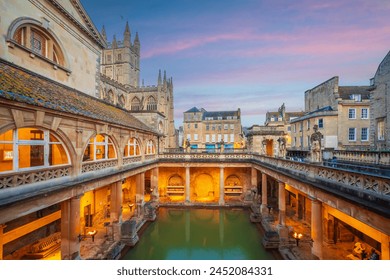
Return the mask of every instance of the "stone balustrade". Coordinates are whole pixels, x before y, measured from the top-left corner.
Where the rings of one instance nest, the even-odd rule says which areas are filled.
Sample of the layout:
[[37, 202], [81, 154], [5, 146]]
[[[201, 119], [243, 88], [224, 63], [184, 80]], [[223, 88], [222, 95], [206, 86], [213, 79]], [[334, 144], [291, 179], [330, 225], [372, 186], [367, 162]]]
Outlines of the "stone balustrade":
[[44, 181], [54, 179], [65, 177], [70, 175], [71, 171], [71, 166], [62, 166], [60, 167], [48, 168], [36, 170], [32, 170], [19, 172], [5, 173], [0, 175], [0, 189], [4, 189], [7, 188], [20, 186]]

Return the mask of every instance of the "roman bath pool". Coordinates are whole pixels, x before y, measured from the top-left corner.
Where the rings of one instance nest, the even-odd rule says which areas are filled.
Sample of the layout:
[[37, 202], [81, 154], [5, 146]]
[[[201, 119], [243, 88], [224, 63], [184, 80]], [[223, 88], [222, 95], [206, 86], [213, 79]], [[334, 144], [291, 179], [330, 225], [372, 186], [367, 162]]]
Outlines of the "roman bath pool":
[[157, 220], [153, 222], [141, 233], [139, 242], [133, 247], [129, 249], [121, 259], [126, 260], [272, 260], [276, 259], [275, 255], [270, 251], [265, 250], [261, 243], [262, 237], [258, 227], [249, 221], [249, 214], [248, 210], [237, 208], [232, 209], [226, 208], [171, 208], [159, 207]]

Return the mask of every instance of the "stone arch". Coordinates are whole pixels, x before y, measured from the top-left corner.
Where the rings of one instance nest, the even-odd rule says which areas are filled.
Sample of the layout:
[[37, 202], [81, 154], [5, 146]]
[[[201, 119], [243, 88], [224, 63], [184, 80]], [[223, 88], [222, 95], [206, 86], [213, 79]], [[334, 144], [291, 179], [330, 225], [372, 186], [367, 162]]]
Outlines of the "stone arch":
[[123, 94], [121, 94], [118, 99], [118, 103], [120, 107], [124, 108], [126, 104], [126, 102], [125, 98]]
[[134, 111], [140, 111], [141, 109], [141, 102], [139, 98], [138, 97], [134, 97], [131, 101], [131, 110]]
[[158, 128], [159, 132], [163, 132], [164, 130], [164, 126], [162, 121], [159, 121]]
[[[54, 32], [52, 32], [52, 29], [47, 26], [47, 23], [39, 21], [35, 19], [27, 17], [19, 17], [12, 22], [7, 30], [6, 41], [19, 44], [15, 38], [15, 36], [22, 28], [31, 26], [32, 27], [43, 34], [47, 38], [53, 41], [53, 54], [59, 57], [47, 58], [55, 63], [63, 66], [64, 67], [68, 67], [69, 63], [69, 59], [65, 51], [66, 49], [61, 42]], [[32, 50], [31, 48], [28, 49]]]
[[115, 95], [112, 89], [109, 89], [107, 93], [107, 101], [113, 104], [114, 104], [115, 100]]
[[193, 192], [192, 192], [194, 200], [203, 200], [207, 199], [214, 198], [215, 194], [215, 185], [213, 177], [209, 174], [205, 173], [201, 173], [203, 174], [200, 174], [195, 178], [194, 183]]
[[229, 175], [225, 180], [225, 186], [242, 186], [242, 183], [240, 179], [237, 175], [233, 174], [231, 175]]
[[48, 127], [29, 124], [26, 124], [20, 127], [13, 125], [7, 125], [7, 129], [1, 129], [0, 136], [0, 152], [2, 165], [0, 170], [19, 172], [30, 168], [41, 169], [56, 166], [74, 166], [75, 155], [73, 147], [70, 143], [69, 139], [60, 131], [53, 131]]
[[168, 180], [168, 186], [184, 186], [184, 180], [180, 175], [176, 174], [175, 174], [171, 176], [170, 176]]

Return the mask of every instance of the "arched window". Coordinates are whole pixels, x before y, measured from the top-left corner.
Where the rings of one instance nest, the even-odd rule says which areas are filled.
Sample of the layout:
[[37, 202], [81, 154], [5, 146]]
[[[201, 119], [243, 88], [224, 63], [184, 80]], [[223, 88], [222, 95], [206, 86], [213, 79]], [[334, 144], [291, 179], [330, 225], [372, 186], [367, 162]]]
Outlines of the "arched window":
[[125, 107], [125, 97], [122, 95], [120, 95], [118, 102], [118, 103], [121, 107]]
[[113, 103], [114, 103], [114, 94], [112, 90], [109, 90], [108, 92], [107, 99], [108, 97], [108, 102]]
[[[34, 54], [46, 58], [59, 65], [64, 66], [64, 56], [59, 44], [54, 38], [52, 34], [45, 29], [40, 26], [33, 23], [23, 23], [17, 27], [12, 36], [11, 40], [16, 44], [24, 48], [28, 49]], [[41, 24], [38, 21], [37, 24]]]
[[148, 140], [145, 148], [145, 154], [155, 154], [155, 148], [154, 144], [152, 140]]
[[158, 126], [159, 132], [163, 132], [164, 131], [164, 127], [162, 121], [160, 121]]
[[131, 102], [131, 110], [134, 111], [139, 111], [141, 108], [140, 100], [136, 97], [134, 97]]
[[83, 161], [83, 162], [88, 161], [92, 161], [105, 160], [110, 159], [117, 158], [115, 148], [112, 141], [111, 140], [108, 135], [103, 135], [99, 134], [95, 137], [92, 137], [89, 142], [84, 152]]
[[123, 156], [126, 157], [136, 156], [140, 155], [140, 147], [138, 142], [136, 138], [131, 138], [128, 142], [125, 147]]
[[70, 162], [68, 154], [62, 142], [57, 137], [47, 130], [34, 128], [20, 128], [18, 129], [10, 130], [0, 135], [0, 172], [11, 171], [16, 171], [54, 166], [59, 165], [69, 164]]
[[148, 99], [147, 104], [147, 110], [157, 110], [157, 103], [154, 97], [152, 96], [151, 95]]

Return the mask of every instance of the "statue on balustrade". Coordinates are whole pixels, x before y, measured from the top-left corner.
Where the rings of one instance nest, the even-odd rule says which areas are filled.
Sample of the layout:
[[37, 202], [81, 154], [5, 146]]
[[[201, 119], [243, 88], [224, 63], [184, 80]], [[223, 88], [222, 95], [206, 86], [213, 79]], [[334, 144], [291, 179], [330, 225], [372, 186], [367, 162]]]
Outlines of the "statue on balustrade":
[[321, 144], [322, 135], [318, 130], [318, 125], [314, 125], [313, 129], [314, 131], [310, 138], [311, 142], [311, 161], [314, 162], [320, 162], [322, 161], [322, 157]]
[[279, 145], [279, 157], [284, 158], [286, 157], [286, 138], [284, 137], [279, 137], [277, 141], [278, 141]]

